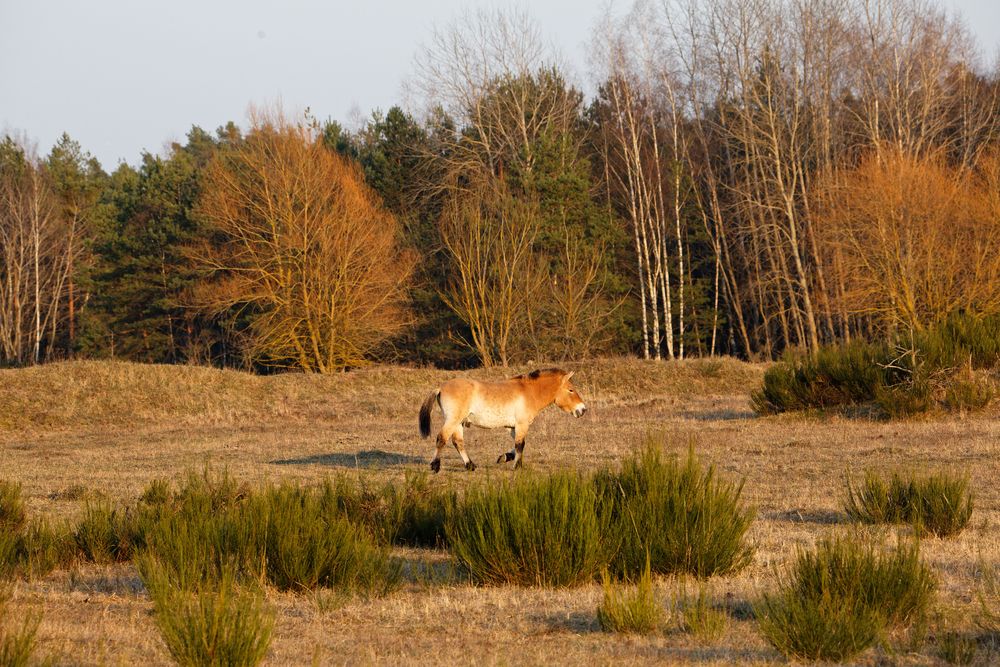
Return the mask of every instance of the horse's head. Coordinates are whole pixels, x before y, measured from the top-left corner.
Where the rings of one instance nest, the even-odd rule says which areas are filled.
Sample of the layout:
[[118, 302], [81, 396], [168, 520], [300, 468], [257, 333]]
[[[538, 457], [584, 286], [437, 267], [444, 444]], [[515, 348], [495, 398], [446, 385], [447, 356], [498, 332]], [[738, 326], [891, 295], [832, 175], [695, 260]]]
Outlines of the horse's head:
[[581, 417], [587, 412], [587, 407], [570, 380], [574, 372], [569, 372], [564, 375], [556, 392], [554, 401], [557, 406], [565, 412], [571, 413], [576, 417]]

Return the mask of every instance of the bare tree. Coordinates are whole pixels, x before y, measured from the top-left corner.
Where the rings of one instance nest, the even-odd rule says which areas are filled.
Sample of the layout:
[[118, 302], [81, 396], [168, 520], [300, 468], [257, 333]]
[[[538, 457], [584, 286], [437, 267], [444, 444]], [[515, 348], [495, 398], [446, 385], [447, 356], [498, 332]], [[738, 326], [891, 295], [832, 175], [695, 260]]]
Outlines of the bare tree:
[[250, 132], [244, 141], [217, 155], [206, 171], [199, 211], [216, 235], [215, 242], [193, 250], [208, 274], [214, 277], [194, 298], [199, 306], [217, 313], [236, 308], [251, 318], [249, 356], [259, 363], [296, 366], [308, 371], [329, 372], [365, 363], [372, 349], [405, 325], [404, 289], [412, 267], [412, 258], [398, 249], [399, 224], [366, 185], [356, 166], [324, 147], [312, 127], [288, 122], [278, 113], [252, 115]]

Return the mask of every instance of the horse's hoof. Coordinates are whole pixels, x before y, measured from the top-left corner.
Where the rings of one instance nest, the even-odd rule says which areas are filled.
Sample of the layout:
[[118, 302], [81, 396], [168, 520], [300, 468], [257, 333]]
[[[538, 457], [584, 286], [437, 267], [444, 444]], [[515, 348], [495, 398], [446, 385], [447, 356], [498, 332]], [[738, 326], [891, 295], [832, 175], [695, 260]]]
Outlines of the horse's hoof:
[[440, 460], [438, 459], [434, 459], [430, 464], [430, 468], [433, 473], [438, 473], [440, 469]]
[[476, 467], [475, 463], [470, 460], [465, 465], [466, 470], [471, 471], [477, 470], [476, 469], [477, 465]]

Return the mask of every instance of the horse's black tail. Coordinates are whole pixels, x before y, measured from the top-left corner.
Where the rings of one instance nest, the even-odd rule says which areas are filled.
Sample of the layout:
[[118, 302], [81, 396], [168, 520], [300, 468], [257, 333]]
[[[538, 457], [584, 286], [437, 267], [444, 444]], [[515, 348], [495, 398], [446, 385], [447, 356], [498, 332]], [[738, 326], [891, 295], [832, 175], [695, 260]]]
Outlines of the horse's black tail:
[[440, 394], [440, 390], [434, 390], [427, 398], [422, 405], [419, 414], [419, 425], [421, 436], [425, 438], [429, 437], [431, 430], [431, 412], [435, 401]]

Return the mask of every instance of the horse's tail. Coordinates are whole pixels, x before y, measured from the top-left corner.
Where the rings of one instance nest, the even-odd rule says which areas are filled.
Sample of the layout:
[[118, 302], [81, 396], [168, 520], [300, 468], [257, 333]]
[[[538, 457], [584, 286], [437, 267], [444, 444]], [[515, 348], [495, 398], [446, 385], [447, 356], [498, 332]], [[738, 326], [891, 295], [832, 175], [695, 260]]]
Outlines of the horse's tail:
[[419, 414], [419, 425], [421, 436], [425, 438], [429, 437], [431, 430], [431, 413], [434, 403], [439, 398], [440, 390], [434, 390], [427, 398], [422, 405]]

